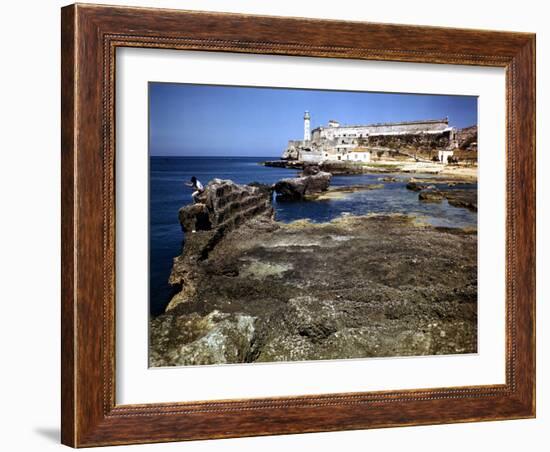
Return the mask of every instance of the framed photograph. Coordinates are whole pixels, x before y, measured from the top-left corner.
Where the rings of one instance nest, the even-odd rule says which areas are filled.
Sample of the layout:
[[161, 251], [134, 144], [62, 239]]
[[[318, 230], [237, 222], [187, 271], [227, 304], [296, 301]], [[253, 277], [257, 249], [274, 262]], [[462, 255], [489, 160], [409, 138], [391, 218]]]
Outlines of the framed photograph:
[[535, 417], [535, 38], [534, 34], [75, 4], [62, 8], [62, 443], [78, 447], [525, 418]]

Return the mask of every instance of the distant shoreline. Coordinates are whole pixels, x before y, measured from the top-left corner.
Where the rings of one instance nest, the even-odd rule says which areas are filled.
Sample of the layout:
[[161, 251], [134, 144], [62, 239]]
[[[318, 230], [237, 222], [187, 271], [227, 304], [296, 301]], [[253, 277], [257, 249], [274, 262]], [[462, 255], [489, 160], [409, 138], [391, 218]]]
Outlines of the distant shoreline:
[[[435, 176], [440, 176], [459, 181], [476, 182], [478, 177], [477, 172], [478, 166], [454, 166], [423, 162], [386, 160], [388, 161], [382, 161], [365, 163], [343, 162], [338, 161], [324, 162], [319, 164], [319, 168], [334, 175], [358, 175], [372, 173], [386, 173], [421, 174], [432, 174]], [[261, 162], [262, 166], [301, 170], [308, 164], [302, 161], [277, 159], [277, 160], [267, 161]]]
[[150, 158], [170, 158], [193, 159], [251, 159], [269, 159], [276, 160], [279, 158], [277, 155], [265, 156], [225, 156], [221, 155], [217, 156], [203, 155], [192, 155], [187, 156], [175, 155], [149, 155]]

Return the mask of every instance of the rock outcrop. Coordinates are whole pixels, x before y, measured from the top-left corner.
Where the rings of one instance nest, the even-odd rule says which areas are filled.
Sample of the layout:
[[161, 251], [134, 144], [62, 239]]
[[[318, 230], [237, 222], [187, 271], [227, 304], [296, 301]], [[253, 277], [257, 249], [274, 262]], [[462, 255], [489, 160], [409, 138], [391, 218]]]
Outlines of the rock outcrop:
[[179, 212], [179, 219], [184, 232], [203, 230], [230, 230], [238, 226], [247, 220], [261, 214], [273, 214], [271, 203], [271, 190], [257, 185], [238, 185], [229, 180], [213, 179], [207, 186], [204, 192], [198, 196], [198, 204], [182, 207]]
[[288, 146], [290, 147], [286, 148], [281, 157], [281, 159], [288, 160], [297, 160], [299, 156], [299, 150], [294, 146]]
[[[410, 182], [406, 187], [415, 191], [419, 191], [419, 201], [424, 202], [440, 202], [445, 198], [452, 207], [464, 208], [477, 213], [477, 190], [467, 189], [445, 189], [437, 188], [433, 185], [427, 186], [417, 185], [414, 182], [416, 188], [409, 188]], [[442, 187], [439, 184], [438, 187]]]
[[430, 189], [426, 190], [422, 190], [419, 194], [419, 200], [425, 202], [439, 202], [444, 199], [444, 194], [440, 191], [436, 189]]
[[302, 220], [287, 224], [275, 222], [267, 215], [258, 215], [230, 231], [201, 259], [195, 255], [207, 242], [210, 231], [197, 231], [186, 243], [183, 255], [174, 263], [173, 276], [181, 281], [180, 302], [160, 316], [151, 320], [150, 337], [151, 341], [150, 364], [156, 366], [333, 359], [466, 353], [475, 353], [477, 349], [477, 239], [475, 231], [430, 227], [404, 215], [344, 216], [327, 223], [314, 223]]
[[477, 212], [477, 190], [447, 190], [443, 192], [445, 197], [450, 205], [461, 208], [465, 208], [474, 212]]
[[477, 140], [478, 134], [477, 125], [472, 126], [457, 130], [457, 137], [458, 145], [459, 149], [464, 150], [477, 150]]
[[274, 190], [277, 194], [278, 200], [298, 200], [305, 199], [307, 196], [317, 194], [325, 191], [329, 188], [332, 175], [333, 174], [321, 171], [318, 166], [313, 166], [307, 165], [299, 178], [286, 178], [281, 180], [274, 185]]
[[454, 155], [460, 162], [467, 163], [476, 164], [478, 159], [478, 129], [476, 125], [464, 128], [457, 131], [458, 149], [455, 150]]
[[418, 191], [418, 192], [427, 188], [428, 186], [429, 185], [419, 183], [415, 181], [409, 181], [406, 186], [407, 189], [413, 191]]
[[272, 219], [274, 214], [271, 202], [272, 194], [271, 187], [259, 184], [251, 185], [238, 185], [229, 180], [213, 179], [206, 187], [204, 192], [198, 198], [198, 203], [180, 208], [179, 218], [182, 229], [186, 234], [182, 255], [175, 258], [169, 281], [171, 285], [182, 288], [168, 304], [167, 310], [172, 309], [179, 304], [193, 298], [196, 294], [196, 282], [204, 277], [205, 268], [201, 263], [207, 259], [209, 253], [227, 233], [248, 221], [252, 221], [260, 217]]

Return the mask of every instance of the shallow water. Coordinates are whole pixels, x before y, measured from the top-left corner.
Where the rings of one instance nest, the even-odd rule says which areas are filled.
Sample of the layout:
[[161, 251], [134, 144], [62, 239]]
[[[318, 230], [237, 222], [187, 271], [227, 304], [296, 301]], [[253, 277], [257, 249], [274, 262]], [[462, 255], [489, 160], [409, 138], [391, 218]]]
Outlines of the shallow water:
[[[278, 157], [263, 157], [259, 158], [245, 157], [232, 158], [192, 157], [150, 157], [150, 194], [149, 211], [150, 227], [149, 234], [150, 248], [149, 277], [150, 311], [153, 316], [163, 312], [171, 296], [171, 289], [167, 282], [171, 270], [173, 258], [181, 253], [183, 235], [178, 219], [178, 208], [191, 203], [191, 189], [182, 185], [194, 175], [205, 185], [213, 178], [230, 179], [237, 183], [258, 182], [272, 184], [285, 177], [294, 177], [298, 171], [282, 168], [263, 167], [259, 162], [278, 159]], [[456, 227], [477, 227], [477, 214], [466, 209], [450, 206], [445, 199], [440, 203], [423, 203], [418, 201], [418, 193], [406, 189], [405, 185], [412, 175], [394, 174], [366, 174], [354, 176], [334, 176], [331, 182], [332, 186], [385, 183], [383, 188], [352, 193], [342, 199], [302, 202], [274, 202], [277, 220], [287, 222], [305, 218], [318, 222], [329, 221], [343, 214], [398, 213], [417, 215], [424, 221], [437, 226]], [[393, 176], [398, 178], [399, 182], [384, 183], [378, 179]], [[454, 189], [478, 189], [476, 184], [459, 185]], [[430, 178], [430, 175], [414, 174], [415, 178]]]
[[[475, 227], [477, 223], [477, 214], [468, 210], [451, 206], [444, 200], [440, 203], [434, 203], [418, 202], [418, 192], [407, 190], [406, 185], [412, 175], [394, 174], [366, 174], [355, 176], [334, 176], [331, 182], [331, 186], [342, 186], [360, 184], [384, 184], [384, 188], [361, 191], [347, 195], [342, 199], [319, 201], [288, 203], [275, 203], [277, 220], [288, 222], [301, 218], [308, 218], [316, 222], [327, 222], [343, 214], [363, 215], [370, 213], [401, 213], [419, 216], [422, 220], [435, 226], [458, 227]], [[458, 184], [453, 189], [477, 189], [476, 184]], [[399, 181], [385, 183], [379, 180], [384, 177], [396, 177]], [[429, 175], [415, 174], [414, 178], [423, 178], [430, 177]]]

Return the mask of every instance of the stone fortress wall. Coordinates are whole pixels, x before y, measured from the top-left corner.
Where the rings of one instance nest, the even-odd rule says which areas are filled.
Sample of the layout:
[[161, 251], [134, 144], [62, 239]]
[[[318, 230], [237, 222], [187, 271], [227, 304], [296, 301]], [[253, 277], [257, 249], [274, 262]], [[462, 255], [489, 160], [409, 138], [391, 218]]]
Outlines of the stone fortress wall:
[[344, 137], [352, 137], [357, 138], [366, 137], [370, 135], [389, 135], [429, 133], [437, 133], [448, 132], [453, 133], [454, 129], [448, 125], [448, 118], [443, 119], [389, 123], [383, 123], [363, 125], [347, 125], [343, 126], [335, 121], [330, 121], [328, 127], [319, 127], [313, 130], [311, 136], [311, 140], [314, 141], [324, 138], [329, 140]]
[[290, 140], [282, 158], [288, 160], [295, 160], [318, 163], [325, 161], [338, 161], [369, 162], [382, 151], [402, 152], [406, 155], [411, 152], [416, 155], [417, 150], [436, 155], [441, 162], [446, 163], [449, 157], [453, 156], [453, 151], [457, 146], [457, 136], [455, 127], [449, 127], [448, 118], [440, 119], [359, 125], [342, 125], [336, 121], [332, 120], [325, 126], [315, 128], [310, 132], [309, 125], [310, 119], [309, 112], [305, 114], [304, 140]]

